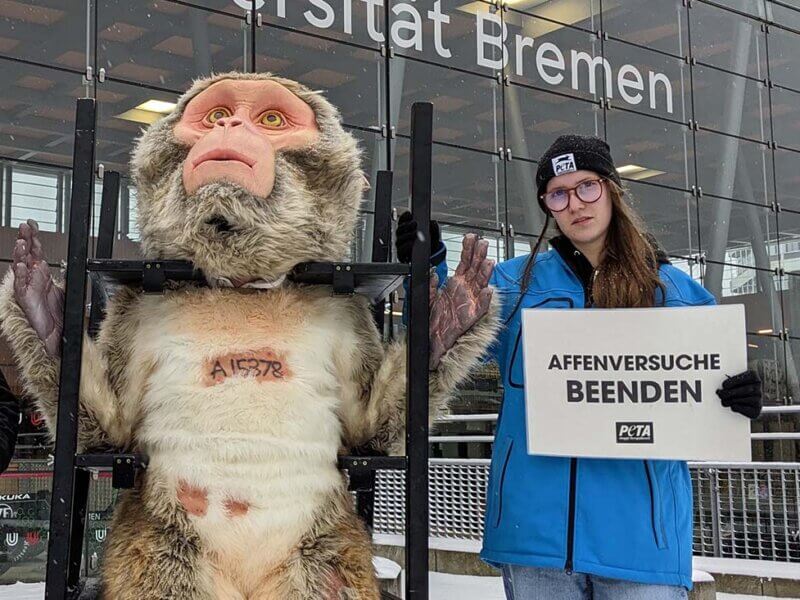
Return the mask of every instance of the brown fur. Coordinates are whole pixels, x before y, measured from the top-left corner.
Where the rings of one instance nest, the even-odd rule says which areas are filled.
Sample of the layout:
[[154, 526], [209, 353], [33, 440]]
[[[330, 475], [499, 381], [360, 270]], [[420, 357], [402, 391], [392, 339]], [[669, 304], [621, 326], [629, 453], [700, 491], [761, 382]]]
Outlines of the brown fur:
[[[174, 113], [150, 127], [138, 142], [133, 159], [133, 175], [139, 190], [139, 215], [144, 253], [150, 258], [192, 260], [209, 277], [280, 279], [298, 262], [314, 260], [335, 261], [344, 259], [352, 238], [364, 184], [356, 140], [342, 129], [337, 111], [323, 97], [294, 82], [270, 76], [232, 73], [197, 82], [180, 101]], [[205, 513], [208, 497], [188, 483], [176, 494], [164, 487], [152, 469], [139, 478], [137, 488], [122, 493], [109, 537], [102, 573], [105, 600], [159, 599], [168, 600], [331, 600], [378, 600], [378, 589], [373, 570], [369, 535], [353, 510], [343, 477], [318, 501], [312, 524], [289, 557], [270, 557], [256, 586], [215, 548], [204, 547], [186, 511]], [[227, 338], [236, 333], [240, 339], [288, 339], [313, 309], [318, 316], [335, 304], [341, 319], [334, 324], [341, 335], [340, 350], [332, 357], [338, 388], [344, 452], [361, 445], [378, 450], [401, 449], [405, 410], [405, 342], [383, 345], [373, 324], [369, 304], [363, 297], [331, 298], [329, 289], [288, 284], [267, 292], [242, 292], [233, 306], [229, 292], [180, 285], [159, 299], [158, 311], [175, 302], [194, 306], [190, 318], [167, 325], [163, 339], [195, 333]], [[188, 151], [171, 132], [188, 101], [213, 83], [225, 79], [274, 79], [312, 106], [321, 134], [315, 147], [277, 155], [275, 188], [267, 203], [228, 183], [207, 185], [189, 198], [182, 185], [180, 167]], [[137, 336], [149, 316], [143, 312], [144, 301], [138, 290], [123, 288], [113, 297], [97, 341], [85, 339], [80, 404], [80, 449], [115, 447], [137, 450], [144, 398], [153, 381], [157, 360], [135, 352]], [[1, 330], [12, 346], [26, 391], [36, 398], [52, 432], [55, 427], [59, 361], [50, 359], [13, 297], [12, 275], [0, 287]], [[431, 375], [431, 420], [444, 409], [449, 395], [477, 363], [497, 331], [497, 302], [488, 314], [458, 341]], [[220, 213], [242, 227], [239, 234], [220, 240], [207, 228], [206, 218]], [[241, 498], [231, 497], [223, 504], [231, 517], [244, 518], [251, 507]], [[272, 298], [272, 315], [256, 316], [242, 308], [262, 297]], [[250, 315], [241, 322], [239, 313]]]

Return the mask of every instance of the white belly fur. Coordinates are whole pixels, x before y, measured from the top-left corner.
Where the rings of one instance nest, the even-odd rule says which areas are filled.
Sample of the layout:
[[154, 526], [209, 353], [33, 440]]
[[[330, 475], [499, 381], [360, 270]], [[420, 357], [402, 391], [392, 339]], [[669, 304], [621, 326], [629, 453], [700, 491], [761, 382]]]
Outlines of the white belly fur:
[[[339, 384], [331, 366], [342, 318], [328, 300], [324, 308], [307, 296], [290, 290], [245, 294], [229, 290], [204, 290], [146, 298], [141, 309], [146, 318], [138, 339], [155, 366], [142, 397], [142, 421], [136, 435], [142, 450], [150, 456], [149, 482], [167, 486], [168, 494], [175, 494], [183, 483], [207, 492], [207, 509], [204, 515], [190, 517], [206, 547], [247, 569], [262, 571], [269, 562], [284, 559], [311, 525], [315, 512], [342, 480], [335, 463], [342, 430], [336, 415]], [[281, 355], [292, 375], [282, 380], [259, 381], [253, 377], [234, 376], [214, 385], [203, 384], [209, 361], [215, 357], [267, 348]], [[226, 499], [244, 503], [249, 507], [245, 515], [231, 516], [226, 509]]]

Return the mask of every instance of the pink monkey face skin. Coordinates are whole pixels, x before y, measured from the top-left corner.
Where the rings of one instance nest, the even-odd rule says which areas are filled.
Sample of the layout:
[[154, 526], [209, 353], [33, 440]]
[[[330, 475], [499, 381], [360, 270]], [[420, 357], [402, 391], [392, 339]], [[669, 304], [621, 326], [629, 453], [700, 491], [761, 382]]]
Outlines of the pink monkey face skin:
[[277, 151], [297, 149], [310, 145], [318, 139], [319, 131], [312, 108], [280, 84], [272, 81], [224, 80], [214, 84], [191, 100], [185, 108], [181, 119], [174, 127], [175, 138], [191, 147], [184, 164], [183, 181], [187, 193], [192, 194], [204, 185], [221, 181], [228, 181], [239, 185], [257, 197], [266, 198], [272, 191], [275, 179], [275, 155]]

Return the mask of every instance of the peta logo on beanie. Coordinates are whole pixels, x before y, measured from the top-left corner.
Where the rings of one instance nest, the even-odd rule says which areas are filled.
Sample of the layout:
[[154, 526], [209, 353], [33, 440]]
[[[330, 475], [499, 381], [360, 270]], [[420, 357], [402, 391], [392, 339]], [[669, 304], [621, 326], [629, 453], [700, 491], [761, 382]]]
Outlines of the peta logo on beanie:
[[558, 176], [563, 174], [577, 171], [575, 159], [573, 153], [569, 153], [558, 156], [552, 159], [552, 163], [554, 175]]

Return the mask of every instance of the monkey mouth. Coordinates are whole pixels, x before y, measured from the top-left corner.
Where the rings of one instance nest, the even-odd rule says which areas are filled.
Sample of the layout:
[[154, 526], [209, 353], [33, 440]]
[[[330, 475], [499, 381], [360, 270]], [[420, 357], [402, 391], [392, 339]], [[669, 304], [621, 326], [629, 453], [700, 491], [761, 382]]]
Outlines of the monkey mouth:
[[229, 233], [235, 230], [233, 225], [224, 217], [220, 215], [214, 215], [206, 220], [205, 224], [214, 228], [217, 233]]
[[194, 161], [193, 165], [195, 168], [204, 162], [213, 161], [233, 161], [240, 162], [252, 168], [255, 163], [255, 161], [243, 154], [232, 149], [217, 148], [203, 154]]

